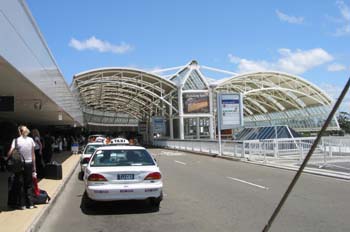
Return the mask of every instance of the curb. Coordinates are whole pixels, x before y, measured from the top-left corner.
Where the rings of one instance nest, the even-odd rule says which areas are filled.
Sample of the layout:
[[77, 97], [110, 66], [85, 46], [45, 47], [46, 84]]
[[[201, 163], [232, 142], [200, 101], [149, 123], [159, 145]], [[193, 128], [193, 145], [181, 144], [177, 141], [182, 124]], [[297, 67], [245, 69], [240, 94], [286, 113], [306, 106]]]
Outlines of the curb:
[[[350, 180], [350, 176], [348, 174], [332, 171], [326, 170], [320, 171], [316, 169], [310, 168], [306, 168], [303, 170], [303, 174], [304, 173], [321, 176], [346, 180]], [[250, 164], [266, 167], [277, 168], [275, 169], [280, 169], [297, 172], [299, 168], [297, 167], [293, 167], [280, 165], [266, 164], [259, 163], [251, 161], [241, 161]]]
[[71, 178], [74, 172], [79, 164], [79, 158], [77, 162], [74, 166], [69, 172], [68, 174], [62, 181], [51, 198], [50, 202], [44, 208], [37, 216], [33, 221], [30, 226], [26, 229], [26, 232], [34, 232], [39, 230], [42, 224], [50, 212], [52, 208], [55, 204], [57, 200], [58, 197], [60, 196], [68, 182]]

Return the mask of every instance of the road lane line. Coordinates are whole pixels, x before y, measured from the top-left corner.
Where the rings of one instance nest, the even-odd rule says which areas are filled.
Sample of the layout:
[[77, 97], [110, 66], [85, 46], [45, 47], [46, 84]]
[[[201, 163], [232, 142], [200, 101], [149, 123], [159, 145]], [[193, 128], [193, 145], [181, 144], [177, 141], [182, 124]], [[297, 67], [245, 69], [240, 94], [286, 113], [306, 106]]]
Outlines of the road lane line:
[[186, 163], [175, 160], [175, 162], [183, 165], [186, 165]]
[[270, 188], [263, 186], [259, 185], [249, 182], [239, 179], [231, 177], [226, 177], [229, 179], [237, 181], [243, 183], [254, 186], [260, 188], [268, 190]]

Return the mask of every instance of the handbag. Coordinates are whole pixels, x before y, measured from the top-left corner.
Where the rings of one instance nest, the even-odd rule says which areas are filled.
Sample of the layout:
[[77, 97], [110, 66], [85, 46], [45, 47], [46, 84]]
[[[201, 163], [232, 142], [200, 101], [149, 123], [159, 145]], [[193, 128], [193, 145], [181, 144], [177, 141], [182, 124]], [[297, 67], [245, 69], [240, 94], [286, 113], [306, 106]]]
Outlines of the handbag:
[[11, 155], [7, 161], [7, 170], [14, 173], [18, 173], [24, 170], [24, 165], [25, 161], [23, 156], [20, 153], [18, 149], [17, 140], [16, 138], [15, 141], [15, 147]]

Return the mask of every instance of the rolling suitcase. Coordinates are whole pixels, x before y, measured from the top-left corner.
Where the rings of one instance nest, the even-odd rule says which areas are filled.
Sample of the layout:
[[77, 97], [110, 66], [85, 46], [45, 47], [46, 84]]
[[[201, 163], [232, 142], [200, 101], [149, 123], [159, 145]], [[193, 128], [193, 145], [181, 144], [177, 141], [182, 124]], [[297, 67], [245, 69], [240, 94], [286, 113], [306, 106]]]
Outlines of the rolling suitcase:
[[58, 163], [54, 161], [53, 162], [46, 164], [45, 169], [45, 178], [49, 179], [53, 179], [58, 180], [62, 179], [62, 168], [61, 164]]

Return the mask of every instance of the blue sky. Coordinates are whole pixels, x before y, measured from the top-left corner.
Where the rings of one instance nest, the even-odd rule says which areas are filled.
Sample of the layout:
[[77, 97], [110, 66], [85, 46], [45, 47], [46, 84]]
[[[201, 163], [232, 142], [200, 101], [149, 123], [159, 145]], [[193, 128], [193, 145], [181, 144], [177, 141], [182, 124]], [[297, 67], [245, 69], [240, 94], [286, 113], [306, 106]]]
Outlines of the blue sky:
[[163, 0], [105, 0], [101, 1], [85, 0], [62, 0], [58, 1], [27, 0], [28, 5], [56, 60], [69, 85], [74, 74], [94, 68], [115, 66], [122, 67], [126, 66], [150, 70], [184, 65], [194, 58], [203, 65], [240, 73], [261, 70], [277, 70], [298, 75], [326, 90], [332, 96], [336, 98], [350, 74], [350, 0], [338, 0], [304, 1], [300, 0], [286, 1], [269, 0], [261, 1], [242, 1], [222, 0], [218, 1], [188, 0], [167, 1]]

